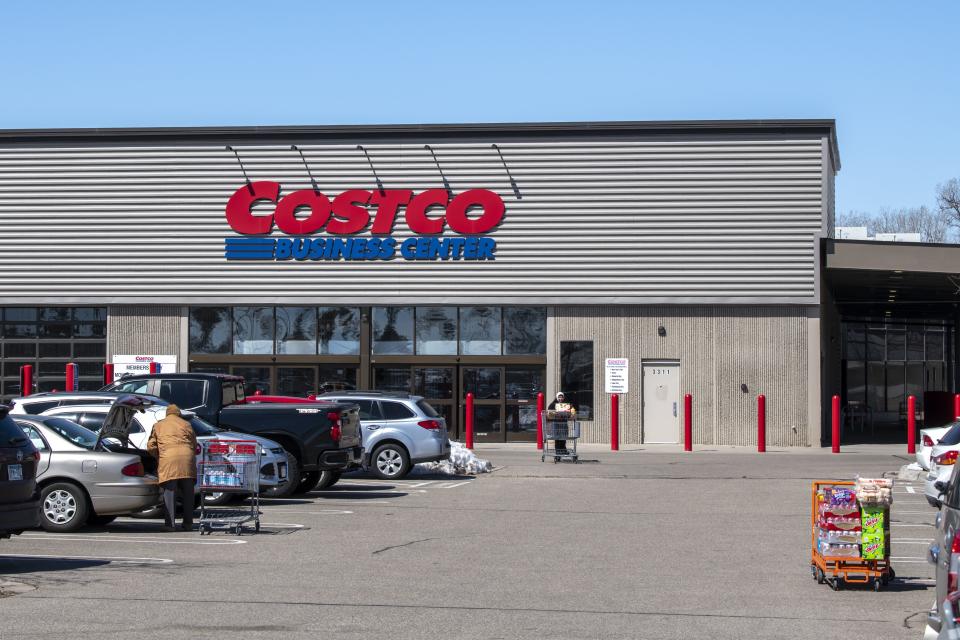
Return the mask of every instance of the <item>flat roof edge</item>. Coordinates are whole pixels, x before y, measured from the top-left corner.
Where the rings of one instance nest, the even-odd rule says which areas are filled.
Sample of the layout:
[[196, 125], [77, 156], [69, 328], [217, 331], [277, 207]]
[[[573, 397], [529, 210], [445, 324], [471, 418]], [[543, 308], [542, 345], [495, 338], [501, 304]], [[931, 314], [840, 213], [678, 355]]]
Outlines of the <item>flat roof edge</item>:
[[70, 142], [144, 141], [165, 138], [184, 140], [237, 140], [260, 137], [301, 137], [305, 136], [337, 138], [365, 136], [372, 137], [404, 137], [420, 135], [454, 136], [463, 135], [485, 136], [498, 134], [515, 135], [606, 135], [640, 133], [679, 133], [702, 132], [726, 133], [743, 132], [819, 132], [829, 135], [835, 168], [840, 169], [835, 119], [743, 119], [735, 120], [596, 121], [518, 122], [443, 124], [380, 124], [228, 126], [97, 128], [0, 129], [0, 143]]

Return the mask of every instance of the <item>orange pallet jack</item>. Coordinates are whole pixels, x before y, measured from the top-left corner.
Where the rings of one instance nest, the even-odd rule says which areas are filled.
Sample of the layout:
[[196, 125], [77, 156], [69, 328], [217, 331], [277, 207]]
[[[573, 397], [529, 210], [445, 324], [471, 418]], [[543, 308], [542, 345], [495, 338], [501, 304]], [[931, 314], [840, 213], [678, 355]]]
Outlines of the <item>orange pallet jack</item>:
[[818, 516], [817, 494], [821, 488], [831, 486], [846, 486], [853, 487], [855, 483], [851, 481], [816, 480], [812, 484], [811, 519], [811, 571], [815, 580], [820, 584], [829, 583], [832, 589], [839, 590], [846, 583], [868, 585], [872, 586], [874, 591], [878, 591], [896, 577], [890, 563], [890, 538], [886, 537], [884, 559], [866, 559], [850, 557], [839, 557], [825, 556], [818, 552], [817, 538], [818, 528], [817, 524]]

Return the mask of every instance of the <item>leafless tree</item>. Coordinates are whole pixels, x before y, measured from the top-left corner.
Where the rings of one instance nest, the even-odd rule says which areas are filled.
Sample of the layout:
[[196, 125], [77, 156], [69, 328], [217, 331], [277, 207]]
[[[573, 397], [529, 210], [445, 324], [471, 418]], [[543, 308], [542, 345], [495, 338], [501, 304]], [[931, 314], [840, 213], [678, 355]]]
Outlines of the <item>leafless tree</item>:
[[954, 178], [937, 186], [937, 202], [940, 212], [951, 219], [953, 225], [960, 226], [960, 180]]
[[922, 242], [940, 243], [949, 242], [951, 237], [951, 227], [957, 224], [941, 205], [937, 210], [932, 210], [925, 206], [908, 208], [883, 208], [875, 215], [853, 211], [837, 216], [836, 226], [855, 226], [866, 227], [869, 234], [874, 235], [878, 233], [920, 233]]

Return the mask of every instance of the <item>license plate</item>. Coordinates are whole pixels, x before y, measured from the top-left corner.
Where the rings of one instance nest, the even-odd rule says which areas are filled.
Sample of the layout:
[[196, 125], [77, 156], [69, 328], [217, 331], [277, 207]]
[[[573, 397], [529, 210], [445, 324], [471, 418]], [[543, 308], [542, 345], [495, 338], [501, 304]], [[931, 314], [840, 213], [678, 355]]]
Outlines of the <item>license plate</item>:
[[18, 481], [23, 479], [22, 465], [18, 464], [12, 464], [8, 466], [8, 480], [13, 481]]
[[286, 465], [278, 465], [278, 475], [279, 479], [286, 479], [287, 477], [287, 469]]

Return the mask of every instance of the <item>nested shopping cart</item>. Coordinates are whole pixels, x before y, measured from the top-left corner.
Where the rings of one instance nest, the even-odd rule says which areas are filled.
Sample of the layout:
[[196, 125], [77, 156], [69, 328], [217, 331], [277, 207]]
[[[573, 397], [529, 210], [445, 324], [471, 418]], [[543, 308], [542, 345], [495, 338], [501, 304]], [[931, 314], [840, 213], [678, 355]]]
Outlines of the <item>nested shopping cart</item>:
[[[217, 530], [233, 531], [237, 535], [241, 535], [245, 527], [253, 527], [254, 531], [260, 531], [259, 482], [262, 451], [258, 442], [251, 440], [215, 439], [201, 442], [201, 451], [198, 463], [198, 480], [200, 489], [201, 507], [199, 525], [201, 535]], [[215, 493], [228, 493], [249, 498], [249, 506], [244, 508], [228, 507], [216, 507], [207, 505], [205, 497]]]
[[[577, 442], [580, 436], [580, 422], [575, 420], [575, 414], [567, 411], [543, 410], [540, 415], [543, 426], [543, 449], [541, 457], [541, 462], [552, 456], [556, 464], [561, 460], [567, 460], [578, 463]], [[562, 449], [556, 446], [557, 440], [565, 442], [566, 446]]]

